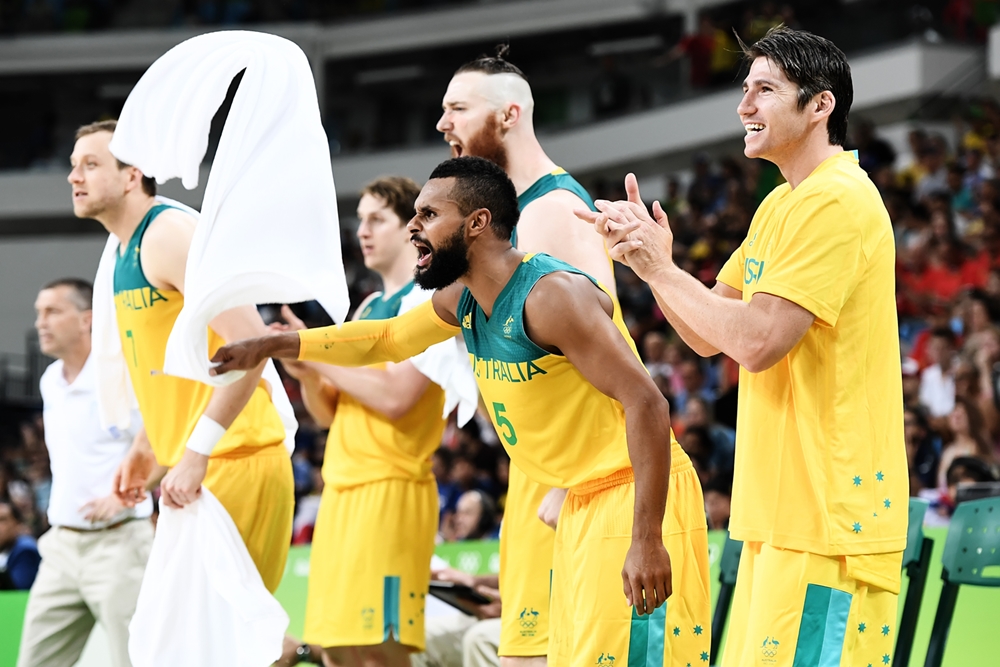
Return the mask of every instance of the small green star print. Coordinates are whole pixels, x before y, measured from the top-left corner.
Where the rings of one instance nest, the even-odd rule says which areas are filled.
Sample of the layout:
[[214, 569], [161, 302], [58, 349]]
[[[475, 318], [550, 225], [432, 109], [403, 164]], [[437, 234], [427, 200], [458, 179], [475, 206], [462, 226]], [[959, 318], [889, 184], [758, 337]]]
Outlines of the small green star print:
[[675, 637], [680, 635], [681, 630], [680, 629], [680, 628], [675, 626], [675, 627], [673, 630], [673, 634]]
[[858, 632], [860, 633], [864, 633], [866, 629], [866, 624], [862, 622], [862, 623], [859, 624], [858, 628]]
[[709, 654], [706, 652], [702, 652], [700, 655], [700, 659], [705, 662], [708, 662], [709, 658]]
[[853, 530], [856, 534], [861, 532], [862, 528], [860, 523], [856, 521], [853, 525]]
[[888, 654], [884, 654], [882, 658], [882, 661], [884, 665], [888, 665], [890, 662], [890, 657]]
[[877, 516], [877, 513], [873, 513], [873, 517], [876, 518], [877, 518], [878, 514]]
[[880, 482], [884, 480], [884, 475], [881, 470], [876, 473], [876, 480]]
[[882, 632], [883, 636], [888, 636], [890, 629], [888, 625], [883, 625], [882, 628]]
[[860, 476], [855, 476], [853, 479], [854, 486], [860, 486], [861, 482], [862, 481]]
[[887, 497], [883, 502], [884, 507], [887, 509], [891, 507], [891, 502]]
[[696, 635], [700, 635], [703, 633], [703, 629], [701, 625], [696, 625], [693, 630], [694, 634]]
[[868, 662], [867, 667], [873, 667], [872, 664], [873, 663], [869, 663]]

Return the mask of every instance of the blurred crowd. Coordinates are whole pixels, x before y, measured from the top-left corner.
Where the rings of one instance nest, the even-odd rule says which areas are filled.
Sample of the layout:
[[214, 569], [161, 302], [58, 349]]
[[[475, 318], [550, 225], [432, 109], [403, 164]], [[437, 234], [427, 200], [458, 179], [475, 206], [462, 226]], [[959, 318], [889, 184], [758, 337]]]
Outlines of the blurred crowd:
[[[930, 521], [946, 522], [954, 506], [958, 484], [996, 480], [1000, 433], [997, 389], [1000, 371], [1000, 107], [993, 99], [966, 102], [948, 135], [915, 128], [908, 134], [908, 145], [893, 147], [863, 118], [851, 124], [851, 145], [884, 198], [897, 242], [897, 290], [907, 453], [910, 462], [911, 494], [927, 497], [934, 507]], [[674, 433], [695, 464], [702, 481], [710, 528], [725, 529], [729, 520], [739, 371], [737, 364], [723, 355], [708, 360], [696, 356], [671, 329], [648, 289], [627, 267], [616, 266], [619, 296], [625, 319], [655, 382], [670, 401]], [[744, 238], [757, 205], [782, 179], [775, 166], [738, 155], [714, 159], [699, 153], [685, 172], [666, 176], [665, 207], [675, 233], [675, 261], [710, 286], [722, 265]], [[505, 503], [509, 461], [488, 419], [480, 415], [460, 428], [452, 419], [432, 463], [441, 505], [440, 541], [496, 538]], [[0, 450], [0, 498], [16, 505], [30, 532], [38, 535], [47, 528], [45, 514], [51, 482], [41, 418], [22, 423], [20, 445]], [[300, 426], [293, 459], [298, 503], [293, 540], [308, 544], [319, 505], [325, 438], [302, 407], [296, 382], [286, 377], [286, 387], [299, 412]], [[346, 229], [342, 243], [353, 302], [358, 303], [379, 284], [364, 267], [354, 236]], [[624, 199], [621, 184], [601, 181], [590, 184], [594, 197]], [[311, 327], [328, 323], [316, 304], [299, 304], [294, 309]]]

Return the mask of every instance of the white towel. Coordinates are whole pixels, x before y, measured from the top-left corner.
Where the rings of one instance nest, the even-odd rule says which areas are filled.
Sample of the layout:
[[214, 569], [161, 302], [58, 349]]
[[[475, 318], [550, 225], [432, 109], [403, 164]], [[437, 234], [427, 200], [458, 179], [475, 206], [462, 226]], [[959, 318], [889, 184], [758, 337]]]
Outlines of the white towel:
[[[102, 427], [107, 428], [114, 426], [121, 430], [127, 430], [130, 426], [130, 406], [138, 406], [121, 346], [121, 341], [116, 321], [113, 282], [114, 270], [120, 243], [119, 238], [111, 234], [102, 255], [94, 283], [92, 338], [92, 349], [97, 361], [96, 368], [98, 388], [98, 402]], [[284, 443], [290, 454], [294, 449], [294, 440], [298, 425], [292, 406], [272, 360], [267, 362], [262, 375], [271, 387], [271, 399], [282, 421], [286, 435]], [[197, 211], [179, 202], [157, 195], [157, 201], [183, 210], [197, 219], [200, 215]]]
[[[445, 402], [443, 416], [447, 416], [458, 406], [458, 424], [463, 427], [474, 415], [478, 405], [478, 389], [464, 342], [461, 336], [457, 336], [450, 340], [434, 345], [410, 360], [421, 373], [445, 390]], [[402, 299], [400, 306], [400, 314], [414, 308], [432, 297], [433, 291], [424, 290], [416, 286]]]
[[127, 99], [110, 146], [113, 155], [161, 183], [178, 176], [186, 188], [196, 187], [212, 118], [225, 98], [230, 82], [241, 70], [245, 71], [227, 118], [207, 183], [200, 217], [188, 257], [185, 278], [185, 304], [168, 339], [164, 372], [218, 386], [234, 381], [238, 375], [209, 376], [207, 324], [222, 311], [245, 304], [300, 302], [315, 299], [338, 324], [344, 320], [350, 302], [341, 254], [339, 220], [328, 143], [321, 122], [313, 78], [306, 56], [296, 44], [276, 36], [246, 31], [225, 31], [200, 35], [175, 46], [150, 66]]
[[199, 499], [178, 511], [162, 505], [146, 573], [156, 575], [144, 577], [129, 629], [129, 653], [133, 667], [168, 667], [189, 666], [269, 667], [280, 657], [283, 638], [289, 619], [282, 607], [267, 590], [230, 516], [221, 503], [204, 487]]

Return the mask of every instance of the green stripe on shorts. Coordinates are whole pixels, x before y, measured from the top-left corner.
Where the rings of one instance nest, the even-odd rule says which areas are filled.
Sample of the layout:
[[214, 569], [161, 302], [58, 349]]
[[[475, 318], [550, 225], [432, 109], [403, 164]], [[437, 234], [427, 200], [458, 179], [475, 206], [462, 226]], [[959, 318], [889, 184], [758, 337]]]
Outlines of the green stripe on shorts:
[[383, 641], [387, 641], [391, 638], [397, 641], [399, 640], [399, 633], [400, 579], [398, 576], [385, 576], [384, 581], [383, 612], [384, 622], [384, 636]]
[[649, 614], [639, 616], [634, 606], [631, 620], [628, 659], [628, 667], [663, 667], [665, 633], [666, 629], [666, 602]]
[[847, 621], [853, 595], [842, 591], [814, 584], [808, 584], [800, 624], [800, 628], [792, 667], [839, 667], [841, 660], [846, 631]]

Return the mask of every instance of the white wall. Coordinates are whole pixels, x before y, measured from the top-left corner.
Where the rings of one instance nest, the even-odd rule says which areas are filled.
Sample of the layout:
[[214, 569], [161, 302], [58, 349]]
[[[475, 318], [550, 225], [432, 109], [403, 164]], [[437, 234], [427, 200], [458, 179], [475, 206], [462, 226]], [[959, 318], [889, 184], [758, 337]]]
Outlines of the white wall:
[[52, 280], [63, 277], [80, 277], [93, 281], [106, 237], [102, 235], [64, 236], [13, 238], [0, 239], [0, 352], [24, 354], [25, 334], [33, 328], [34, 314], [34, 301], [41, 286]]

